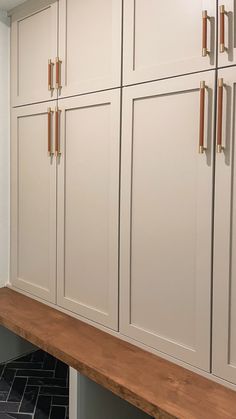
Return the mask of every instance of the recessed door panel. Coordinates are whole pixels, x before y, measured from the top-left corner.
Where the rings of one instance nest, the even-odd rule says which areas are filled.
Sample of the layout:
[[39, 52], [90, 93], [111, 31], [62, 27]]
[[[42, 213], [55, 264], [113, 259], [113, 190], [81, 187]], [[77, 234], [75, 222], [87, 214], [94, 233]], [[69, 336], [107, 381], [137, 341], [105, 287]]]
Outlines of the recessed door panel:
[[119, 97], [119, 90], [65, 100], [61, 100], [59, 104], [62, 111], [62, 153], [59, 164], [58, 223], [58, 272], [59, 278], [58, 301], [61, 306], [89, 319], [113, 328], [117, 327], [118, 305], [118, 206], [119, 184], [119, 122], [120, 118]]
[[[121, 332], [165, 353], [207, 370], [209, 369], [210, 346], [210, 298], [211, 276], [211, 228], [212, 204], [212, 131], [214, 72], [138, 86], [125, 88], [123, 101], [124, 117], [123, 121], [121, 211]], [[200, 81], [205, 81], [204, 145], [207, 149], [205, 153], [199, 155], [199, 117], [204, 114], [200, 110]]]
[[62, 87], [59, 93], [61, 97], [102, 90], [114, 87], [119, 87], [121, 82], [121, 46], [122, 24], [122, 0], [103, 0], [97, 1], [89, 0], [85, 1], [81, 0], [60, 0], [60, 12], [59, 55], [61, 60], [62, 80]]
[[11, 283], [18, 288], [49, 301], [55, 301], [56, 273], [56, 167], [55, 158], [48, 155], [48, 114], [46, 105], [37, 105], [18, 109], [13, 111], [12, 167], [12, 241], [11, 264]]
[[[55, 64], [53, 67], [57, 53], [57, 13], [58, 3], [57, 1], [42, 8], [33, 10], [32, 12], [21, 18], [13, 20], [11, 31], [11, 55], [12, 64], [11, 68], [12, 74], [12, 105], [14, 106], [44, 101], [57, 98], [57, 93], [55, 87]], [[51, 83], [49, 78], [49, 69], [48, 71], [49, 60], [53, 61], [50, 71]], [[50, 89], [49, 84], [52, 84]]]
[[[236, 153], [235, 144], [235, 134], [236, 112], [235, 106], [236, 100], [236, 75], [234, 67], [229, 69], [223, 69], [218, 72], [218, 106], [217, 118], [218, 122], [216, 140], [217, 144], [215, 186], [215, 214], [214, 231], [215, 231], [214, 248], [213, 295], [214, 295], [213, 306], [213, 373], [218, 376], [231, 382], [236, 384], [236, 260], [235, 256], [236, 248], [236, 226], [235, 207], [236, 203], [235, 162]], [[220, 94], [220, 88], [222, 88], [222, 97]], [[222, 109], [219, 103], [222, 99]], [[222, 129], [219, 128], [222, 121]]]
[[233, 0], [220, 0], [218, 3], [218, 63], [219, 67], [231, 66], [236, 64], [236, 2]]
[[[195, 0], [190, 2], [189, 0], [170, 1], [144, 0], [125, 0], [124, 5], [124, 85], [130, 84], [158, 79], [214, 68], [215, 64], [215, 53], [216, 9], [216, 0]], [[205, 19], [202, 17], [205, 11]]]

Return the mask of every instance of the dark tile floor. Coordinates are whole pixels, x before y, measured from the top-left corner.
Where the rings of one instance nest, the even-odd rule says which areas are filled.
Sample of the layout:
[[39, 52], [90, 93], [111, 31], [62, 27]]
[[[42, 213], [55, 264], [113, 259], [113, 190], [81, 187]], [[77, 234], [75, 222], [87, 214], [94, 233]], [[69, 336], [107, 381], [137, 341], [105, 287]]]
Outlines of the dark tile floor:
[[0, 364], [0, 419], [67, 419], [69, 416], [69, 367], [43, 351], [39, 350], [30, 354], [4, 364]]

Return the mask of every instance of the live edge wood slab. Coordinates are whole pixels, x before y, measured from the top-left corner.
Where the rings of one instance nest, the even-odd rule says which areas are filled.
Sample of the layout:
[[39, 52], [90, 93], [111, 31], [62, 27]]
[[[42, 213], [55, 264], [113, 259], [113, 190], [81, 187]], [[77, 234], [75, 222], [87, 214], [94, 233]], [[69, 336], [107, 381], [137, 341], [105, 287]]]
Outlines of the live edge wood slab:
[[51, 354], [120, 397], [136, 406], [153, 417], [163, 419], [236, 419], [236, 392], [235, 392], [161, 358], [147, 352], [56, 310], [7, 288], [1, 288], [0, 293], [0, 324]]

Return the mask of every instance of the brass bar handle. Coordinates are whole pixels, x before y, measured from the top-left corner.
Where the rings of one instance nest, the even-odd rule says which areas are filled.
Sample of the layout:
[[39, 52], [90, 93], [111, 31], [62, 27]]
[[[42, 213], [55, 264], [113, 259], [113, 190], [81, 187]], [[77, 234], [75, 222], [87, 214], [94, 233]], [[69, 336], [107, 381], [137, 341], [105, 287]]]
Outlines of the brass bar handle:
[[47, 111], [48, 119], [48, 156], [51, 157], [53, 155], [52, 148], [51, 131], [52, 133], [52, 114], [53, 112], [51, 108], [48, 108], [48, 113]]
[[200, 117], [199, 136], [199, 154], [203, 154], [207, 149], [204, 146], [204, 142], [205, 122], [205, 94], [206, 86], [205, 81], [201, 81], [200, 84]]
[[222, 138], [223, 112], [223, 89], [224, 85], [223, 78], [220, 78], [218, 81], [218, 110], [217, 129], [217, 153], [223, 153], [221, 152], [225, 149], [224, 148], [222, 145]]
[[62, 85], [61, 87], [61, 66], [62, 62], [59, 58], [58, 56], [56, 59], [56, 90], [61, 89]]
[[204, 10], [202, 13], [202, 57], [206, 57], [209, 53], [209, 51], [207, 49], [207, 18], [208, 20], [207, 10]]
[[57, 106], [55, 110], [55, 156], [57, 157], [61, 155], [60, 149], [59, 132], [59, 117], [60, 111]]
[[225, 13], [225, 7], [226, 6], [222, 5], [219, 7], [220, 15], [220, 44], [219, 49], [220, 53], [224, 53], [226, 49], [225, 46]]
[[53, 63], [51, 59], [49, 59], [48, 62], [48, 90], [51, 91], [53, 90], [53, 77], [52, 75], [53, 71], [52, 73], [54, 63]]

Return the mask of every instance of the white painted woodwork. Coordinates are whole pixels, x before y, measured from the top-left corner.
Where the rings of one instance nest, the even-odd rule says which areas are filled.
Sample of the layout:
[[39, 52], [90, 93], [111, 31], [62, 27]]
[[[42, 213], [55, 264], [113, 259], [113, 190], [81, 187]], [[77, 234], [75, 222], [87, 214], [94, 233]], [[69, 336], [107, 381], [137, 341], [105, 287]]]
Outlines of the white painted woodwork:
[[[218, 20], [219, 24], [218, 33], [218, 66], [221, 67], [228, 66], [236, 64], [236, 4], [235, 0], [219, 0], [218, 3], [219, 7], [218, 8]], [[220, 43], [220, 16], [219, 9], [221, 5], [225, 6], [225, 46], [225, 50], [222, 54], [219, 49]]]
[[60, 0], [59, 21], [59, 56], [62, 61], [62, 88], [59, 93], [61, 97], [102, 90], [110, 88], [119, 87], [121, 83], [121, 49], [122, 27], [122, 0], [101, 0], [97, 1], [91, 0]]
[[218, 77], [224, 79], [223, 108], [223, 144], [226, 150], [221, 154], [216, 153], [215, 196], [214, 249], [213, 294], [214, 295], [213, 304], [213, 373], [218, 376], [231, 382], [236, 384], [236, 216], [235, 212], [236, 198], [236, 184], [235, 179], [236, 155], [235, 142], [236, 136], [235, 132], [236, 114], [235, 104], [236, 98], [236, 72], [234, 68], [219, 70]]
[[[169, 77], [214, 68], [215, 64], [216, 0], [167, 0], [163, 1], [151, 0], [125, 0], [124, 5], [124, 83], [125, 85]], [[210, 54], [202, 58], [202, 10], [207, 10], [209, 18], [208, 21], [208, 47]]]
[[118, 219], [119, 197], [119, 147], [120, 125], [120, 89], [77, 97], [59, 100], [59, 107], [61, 111], [61, 150], [62, 154], [58, 166], [58, 304], [64, 308], [113, 329], [117, 329], [118, 323]]
[[[121, 186], [121, 259], [120, 278], [121, 282], [120, 307], [120, 329], [121, 333], [160, 351], [205, 370], [209, 370], [210, 354], [210, 310], [211, 288], [212, 180], [213, 165], [212, 154], [215, 71], [124, 88], [123, 96], [123, 112]], [[199, 88], [201, 79], [206, 82], [205, 143], [207, 147], [207, 153], [202, 155], [198, 154], [199, 129]]]
[[[57, 22], [58, 16], [58, 1], [37, 9], [36, 7], [28, 14], [13, 20], [11, 30], [11, 76], [12, 82], [11, 89], [12, 105], [15, 106], [44, 101], [57, 98], [57, 90], [53, 90], [49, 91], [48, 86], [48, 60], [50, 59], [55, 62], [57, 54], [57, 36], [58, 26]], [[55, 87], [55, 72], [54, 70], [53, 84]]]
[[[12, 113], [11, 170], [11, 282], [15, 287], [51, 302], [55, 302], [56, 280], [56, 160], [48, 156], [47, 142], [48, 136], [47, 103], [13, 109]], [[55, 106], [56, 102], [51, 102], [50, 106]]]

